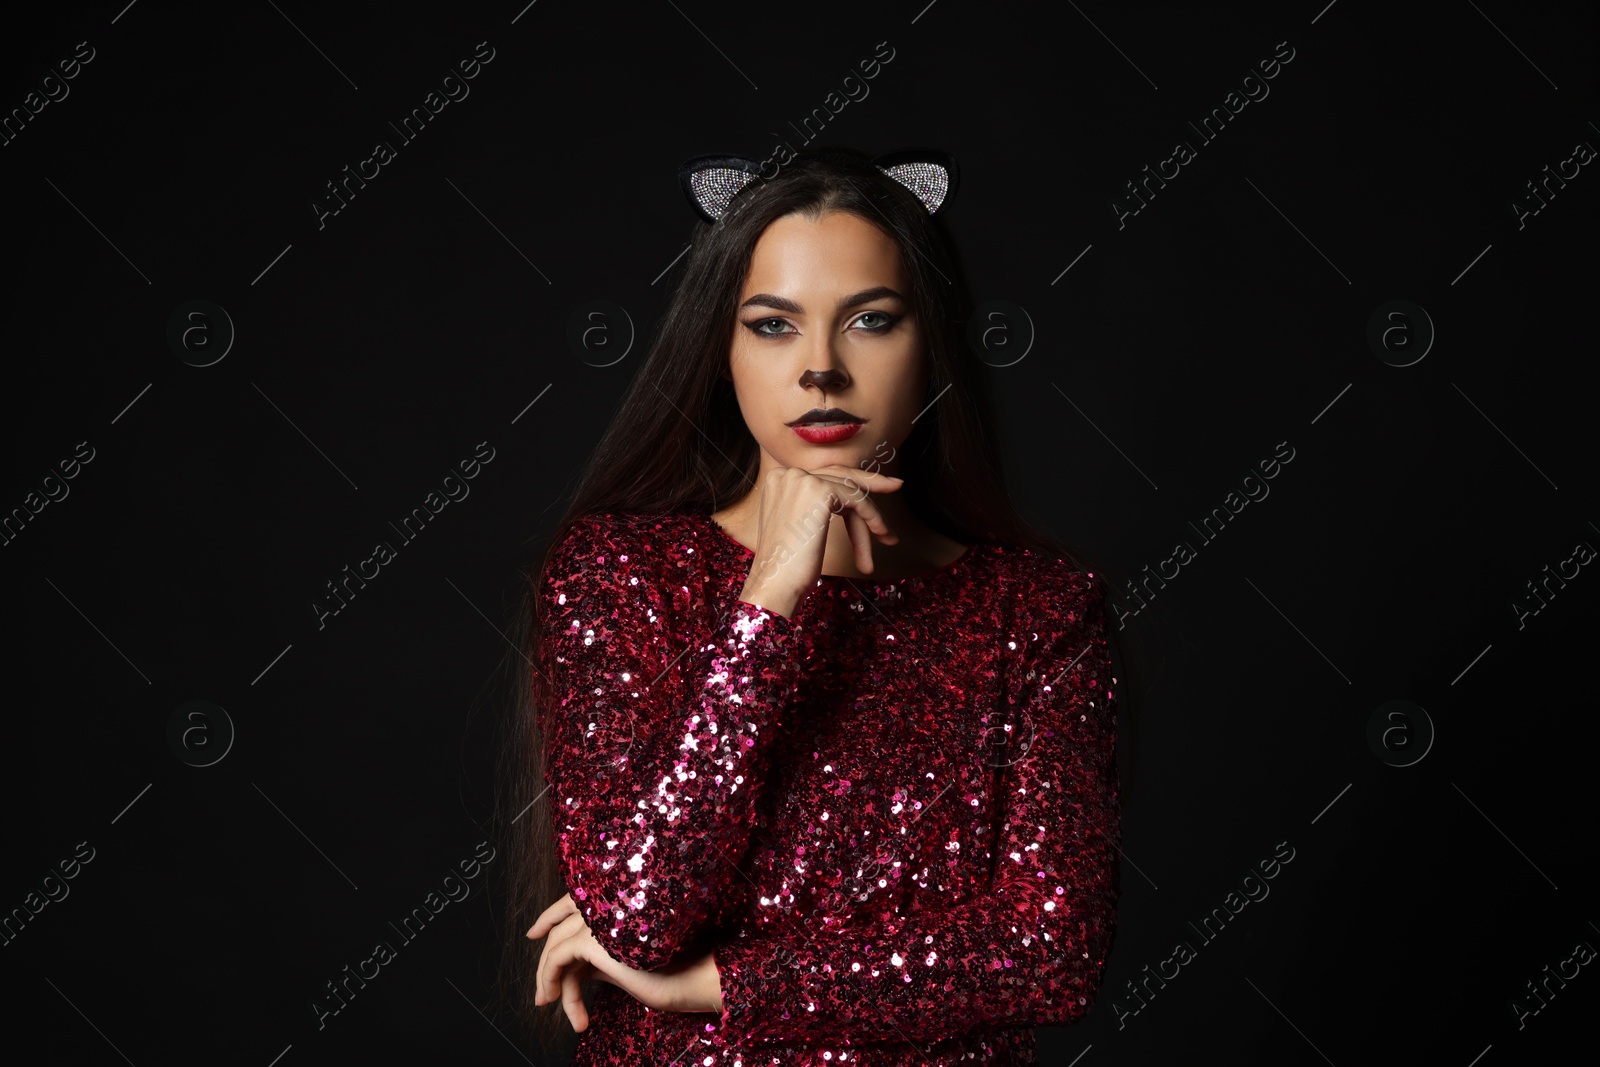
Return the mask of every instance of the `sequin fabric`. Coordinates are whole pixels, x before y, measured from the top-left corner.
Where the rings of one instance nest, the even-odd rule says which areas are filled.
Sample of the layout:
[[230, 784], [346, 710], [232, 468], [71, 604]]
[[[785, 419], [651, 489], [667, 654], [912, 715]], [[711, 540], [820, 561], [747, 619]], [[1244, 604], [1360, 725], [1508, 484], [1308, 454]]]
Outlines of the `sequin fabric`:
[[553, 551], [540, 592], [545, 609], [536, 692], [561, 874], [592, 932], [616, 959], [645, 971], [714, 951], [725, 1011], [682, 1014], [648, 1009], [613, 985], [601, 984], [574, 1066], [907, 1067], [1036, 1064], [1033, 1026], [1072, 1024], [1092, 1006], [1114, 937], [1120, 829], [1111, 653], [1099, 582], [1067, 561], [987, 542], [923, 576], [891, 583], [823, 575], [789, 619], [739, 598], [754, 555], [704, 513], [668, 511], [584, 516]]

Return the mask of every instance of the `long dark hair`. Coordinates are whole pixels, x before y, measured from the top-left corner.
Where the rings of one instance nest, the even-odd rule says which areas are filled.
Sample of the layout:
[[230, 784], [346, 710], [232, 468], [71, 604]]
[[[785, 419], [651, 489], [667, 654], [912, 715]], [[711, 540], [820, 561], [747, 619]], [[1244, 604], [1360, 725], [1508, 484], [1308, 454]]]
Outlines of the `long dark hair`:
[[[574, 1037], [559, 1003], [533, 1007], [535, 969], [542, 945], [523, 936], [540, 912], [567, 891], [559, 877], [549, 799], [543, 799], [543, 747], [534, 710], [547, 695], [530, 661], [540, 629], [545, 558], [578, 518], [593, 513], [694, 509], [708, 514], [735, 502], [756, 486], [760, 452], [741, 415], [731, 381], [724, 377], [733, 337], [736, 305], [757, 241], [770, 223], [794, 212], [814, 218], [831, 211], [849, 212], [875, 225], [894, 241], [911, 286], [909, 298], [927, 350], [930, 402], [938, 398], [899, 450], [907, 506], [925, 524], [962, 543], [985, 541], [1021, 547], [1069, 560], [1107, 582], [1103, 569], [1025, 521], [1008, 495], [986, 364], [962, 345], [971, 298], [942, 225], [906, 188], [848, 148], [800, 154], [770, 179], [763, 177], [739, 193], [717, 224], [697, 223], [683, 271], [643, 366], [636, 373], [614, 419], [583, 470], [565, 513], [526, 574], [507, 659], [515, 685], [498, 750], [497, 828], [506, 862], [500, 868], [504, 926], [498, 990], [503, 1002], [552, 1060]], [[1123, 671], [1137, 666], [1129, 630], [1112, 630]], [[1119, 678], [1119, 704], [1132, 714], [1131, 679]], [[592, 1003], [593, 981], [585, 987], [585, 1003]]]

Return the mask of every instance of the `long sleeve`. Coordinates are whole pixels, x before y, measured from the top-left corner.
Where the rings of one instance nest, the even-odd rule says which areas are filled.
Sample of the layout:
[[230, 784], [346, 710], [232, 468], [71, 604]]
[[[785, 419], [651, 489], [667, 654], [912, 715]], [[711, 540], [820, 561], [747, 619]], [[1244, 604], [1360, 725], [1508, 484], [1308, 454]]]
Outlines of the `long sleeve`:
[[[542, 698], [535, 700], [545, 747], [545, 772], [562, 878], [594, 935], [615, 958], [639, 970], [659, 969], [700, 932], [714, 904], [736, 888], [737, 863], [747, 849], [772, 737], [799, 680], [794, 621], [733, 597], [695, 612], [689, 589], [704, 581], [697, 560], [674, 556], [670, 545], [625, 520], [588, 516], [578, 520], [549, 557], [540, 593], [545, 614], [538, 637]], [[702, 617], [706, 611], [720, 615], [713, 624]]]
[[715, 947], [728, 1038], [749, 1041], [931, 1042], [980, 1028], [1071, 1024], [1087, 1012], [1097, 993], [1114, 934], [1119, 878], [1120, 807], [1115, 749], [1115, 699], [1102, 587], [1063, 561], [1049, 561], [1028, 597], [1032, 622], [1003, 637], [1018, 649], [1007, 669], [1008, 721], [1023, 731], [1018, 758], [1002, 771], [993, 874], [985, 891], [958, 903], [919, 907], [874, 926], [739, 939]]

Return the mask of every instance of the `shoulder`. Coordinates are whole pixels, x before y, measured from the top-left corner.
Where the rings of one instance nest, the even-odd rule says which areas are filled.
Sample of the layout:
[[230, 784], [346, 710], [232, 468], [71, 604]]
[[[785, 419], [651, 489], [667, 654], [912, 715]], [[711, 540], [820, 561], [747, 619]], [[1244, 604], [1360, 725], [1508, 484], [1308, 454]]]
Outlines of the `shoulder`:
[[625, 647], [659, 629], [672, 627], [682, 640], [690, 640], [709, 613], [706, 531], [692, 513], [673, 511], [627, 512], [590, 512], [578, 517], [552, 542], [536, 581], [539, 625], [544, 633], [581, 633], [586, 643], [594, 634], [617, 635], [618, 647]]
[[698, 571], [698, 541], [691, 516], [679, 511], [660, 510], [652, 511], [603, 511], [586, 513], [576, 518], [550, 548], [544, 565], [547, 586], [579, 579], [607, 584], [619, 581], [628, 583], [693, 566]]
[[582, 514], [574, 519], [553, 549], [581, 554], [591, 547], [627, 549], [663, 535], [674, 537], [686, 530], [688, 515], [666, 509], [654, 511], [598, 511]]
[[1016, 601], [1015, 617], [1035, 630], [1061, 631], [1103, 627], [1108, 598], [1106, 582], [1101, 574], [1093, 572], [1068, 558], [1030, 548], [1007, 547], [1000, 550], [1002, 565]]

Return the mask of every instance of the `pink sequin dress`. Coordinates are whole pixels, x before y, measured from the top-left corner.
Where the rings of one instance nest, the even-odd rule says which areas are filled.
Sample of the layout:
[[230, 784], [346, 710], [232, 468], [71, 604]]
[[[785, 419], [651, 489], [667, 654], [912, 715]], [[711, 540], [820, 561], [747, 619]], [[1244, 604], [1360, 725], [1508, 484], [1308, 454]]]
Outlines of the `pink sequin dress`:
[[1017, 548], [979, 542], [955, 561], [917, 578], [883, 583], [824, 574], [790, 619], [739, 599], [754, 555], [702, 512], [585, 515], [553, 551], [540, 595], [546, 615], [535, 685], [546, 746], [546, 778], [563, 879], [594, 934], [615, 958], [643, 971], [715, 951], [724, 1012], [655, 1012], [611, 984], [602, 985], [574, 1065], [889, 1067], [1037, 1063], [1033, 1026], [1070, 1024], [1090, 1010], [1114, 936], [1120, 831], [1112, 660], [1100, 583], [1071, 563]]

